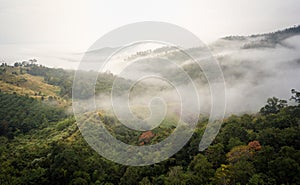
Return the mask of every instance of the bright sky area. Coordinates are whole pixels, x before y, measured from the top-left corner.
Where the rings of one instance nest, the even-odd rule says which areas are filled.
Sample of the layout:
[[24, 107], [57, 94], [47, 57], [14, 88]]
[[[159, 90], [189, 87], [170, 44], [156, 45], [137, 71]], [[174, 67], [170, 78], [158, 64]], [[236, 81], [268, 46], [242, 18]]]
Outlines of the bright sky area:
[[[245, 35], [273, 31], [299, 24], [300, 16], [300, 5], [299, 0], [203, 0], [165, 0], [161, 1], [157, 0], [146, 1], [140, 0], [111, 0], [107, 1], [93, 0], [50, 0], [46, 1], [34, 0], [0, 0], [0, 59], [10, 63], [17, 61], [26, 60], [30, 58], [36, 58], [42, 63], [54, 67], [74, 68], [77, 64], [76, 59], [69, 56], [86, 51], [95, 41], [103, 35], [111, 30], [126, 24], [142, 21], [160, 21], [172, 23], [185, 28], [197, 35], [204, 43], [209, 43], [221, 37], [231, 35]], [[72, 59], [74, 59], [74, 65], [72, 65]]]

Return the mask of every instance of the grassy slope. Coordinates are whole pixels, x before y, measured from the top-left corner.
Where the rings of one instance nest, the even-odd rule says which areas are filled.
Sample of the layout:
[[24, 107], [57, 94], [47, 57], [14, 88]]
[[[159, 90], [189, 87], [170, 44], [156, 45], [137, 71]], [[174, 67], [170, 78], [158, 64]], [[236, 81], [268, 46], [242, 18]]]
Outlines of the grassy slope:
[[[53, 97], [57, 97], [56, 101], [61, 105], [66, 105], [67, 101], [59, 97], [60, 87], [48, 84], [44, 81], [43, 77], [39, 76], [35, 76], [28, 74], [25, 73], [27, 72], [23, 72], [23, 74], [20, 74], [20, 67], [5, 67], [6, 71], [4, 74], [0, 74], [0, 88], [1, 92], [7, 93], [10, 94], [15, 93], [21, 95], [27, 95], [30, 97], [36, 98], [37, 99], [41, 99], [43, 96], [46, 101], [50, 96]], [[22, 71], [27, 71], [23, 68], [24, 70]], [[17, 76], [16, 74], [12, 73], [17, 73]]]

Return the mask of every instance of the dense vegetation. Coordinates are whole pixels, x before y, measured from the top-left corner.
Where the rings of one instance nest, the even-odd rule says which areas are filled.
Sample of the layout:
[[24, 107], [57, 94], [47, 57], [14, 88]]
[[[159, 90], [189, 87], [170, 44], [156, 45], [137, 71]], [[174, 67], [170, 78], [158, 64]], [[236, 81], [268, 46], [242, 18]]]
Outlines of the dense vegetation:
[[0, 134], [11, 138], [19, 133], [26, 133], [33, 129], [41, 128], [47, 126], [48, 122], [56, 122], [66, 117], [65, 113], [63, 109], [50, 106], [39, 101], [33, 98], [29, 98], [28, 96], [20, 96], [16, 94], [5, 94], [0, 92]]
[[[256, 114], [233, 115], [225, 119], [219, 134], [211, 145], [203, 152], [198, 152], [198, 147], [201, 137], [204, 132], [207, 122], [207, 118], [201, 118], [191, 140], [176, 154], [169, 159], [157, 164], [141, 167], [135, 167], [120, 165], [103, 158], [88, 146], [78, 129], [74, 117], [66, 114], [66, 108], [41, 99], [36, 96], [20, 95], [22, 91], [0, 93], [0, 184], [101, 184], [105, 185], [114, 184], [125, 184], [132, 185], [136, 184], [149, 185], [153, 184], [182, 185], [217, 184], [224, 185], [247, 184], [251, 185], [300, 184], [300, 93], [293, 89], [291, 100], [296, 104], [288, 106], [288, 101], [275, 98], [269, 98], [266, 105]], [[33, 63], [16, 63], [13, 67], [1, 64], [1, 82], [18, 87], [28, 88], [15, 79], [22, 79], [31, 80], [26, 74], [42, 77], [44, 82], [59, 87], [56, 96], [68, 101], [71, 95], [71, 80], [74, 74], [73, 72], [39, 66]], [[121, 141], [134, 145], [147, 145], [159, 142], [173, 131], [175, 126], [171, 118], [166, 119], [159, 128], [150, 132], [131, 131], [123, 126], [110, 113], [98, 111], [98, 116], [112, 134]], [[109, 92], [111, 84], [115, 77], [111, 74], [102, 74], [96, 85], [96, 92]]]
[[[141, 167], [133, 167], [120, 165], [102, 158], [87, 145], [77, 128], [75, 121], [72, 117], [57, 121], [62, 118], [58, 111], [31, 98], [15, 95], [1, 94], [1, 121], [14, 128], [9, 135], [3, 134], [3, 127], [1, 127], [2, 136], [0, 138], [0, 162], [1, 166], [0, 184], [131, 184], [249, 184], [253, 185], [264, 184], [300, 184], [300, 105], [294, 106], [287, 106], [285, 102], [274, 98], [269, 99], [267, 105], [261, 109], [260, 113], [253, 115], [232, 116], [226, 119], [219, 134], [212, 145], [203, 152], [198, 152], [198, 145], [205, 128], [206, 120], [201, 119], [192, 138], [184, 148], [170, 159], [154, 165]], [[123, 141], [133, 144], [141, 144], [141, 135], [132, 134], [122, 131], [113, 117], [105, 115], [100, 115], [103, 122]], [[162, 133], [156, 133], [149, 138], [151, 143], [171, 131], [165, 128]], [[33, 124], [29, 133], [23, 126], [24, 119]], [[28, 115], [23, 119], [22, 114]], [[21, 133], [16, 131], [18, 129], [23, 131]]]
[[[43, 99], [52, 99], [57, 98], [66, 100], [70, 100], [72, 97], [72, 85], [74, 78], [75, 71], [70, 70], [70, 71], [59, 68], [51, 68], [36, 64], [37, 61], [33, 59], [29, 61], [19, 62], [14, 63], [12, 66], [5, 63], [0, 64], [0, 86], [2, 89], [1, 82], [8, 86], [6, 92], [11, 93], [16, 92], [17, 94], [21, 94], [28, 95], [32, 94], [37, 97], [41, 97]], [[110, 73], [104, 73], [98, 74], [97, 72], [97, 80], [95, 86], [95, 90], [96, 94], [101, 94], [110, 93], [111, 88], [114, 80], [117, 77]], [[95, 72], [89, 71], [91, 72], [78, 72], [77, 75], [81, 75], [80, 81], [76, 82], [84, 85], [79, 87], [87, 87], [85, 84], [94, 83]], [[90, 88], [81, 88], [76, 90], [80, 98], [90, 98], [93, 94], [88, 93], [95, 91], [89, 87]], [[42, 92], [41, 87], [32, 88], [36, 85], [52, 85], [54, 87], [59, 88], [52, 91], [58, 91], [50, 95], [50, 93]], [[35, 77], [42, 78], [42, 84], [28, 84], [27, 80], [31, 80]], [[123, 80], [122, 86], [126, 86], [127, 84], [126, 80], [120, 79]], [[29, 88], [29, 92], [23, 93]], [[28, 78], [27, 74], [29, 74], [31, 78]], [[49, 86], [45, 87], [45, 89], [49, 89]], [[37, 83], [34, 80], [33, 83]], [[122, 88], [121, 86], [116, 88]]]
[[60, 87], [60, 91], [59, 95], [62, 97], [67, 98], [71, 98], [72, 96], [71, 91], [73, 76], [73, 72], [68, 71], [61, 69], [56, 69], [44, 67], [44, 66], [33, 65], [29, 68], [27, 68], [27, 72], [32, 75], [45, 77], [44, 78], [45, 82], [52, 85], [58, 86]]

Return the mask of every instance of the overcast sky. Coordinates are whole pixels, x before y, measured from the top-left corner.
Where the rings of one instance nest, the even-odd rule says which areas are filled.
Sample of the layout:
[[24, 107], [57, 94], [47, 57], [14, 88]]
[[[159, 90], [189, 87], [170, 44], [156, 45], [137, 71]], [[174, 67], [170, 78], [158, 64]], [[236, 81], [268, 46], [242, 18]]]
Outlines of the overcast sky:
[[10, 63], [16, 60], [28, 59], [34, 57], [39, 59], [41, 63], [56, 67], [66, 67], [64, 58], [68, 58], [69, 54], [83, 52], [94, 42], [100, 37], [111, 30], [123, 25], [130, 23], [142, 21], [163, 21], [179, 25], [189, 30], [195, 34], [203, 41], [207, 43], [211, 42], [221, 37], [229, 35], [245, 35], [272, 31], [295, 25], [300, 23], [300, 4], [299, 0], [210, 0], [203, 1], [199, 0], [150, 0], [146, 1], [142, 0], [109, 0], [105, 1], [95, 0], [8, 0], [0, 0], [0, 60], [4, 60]]

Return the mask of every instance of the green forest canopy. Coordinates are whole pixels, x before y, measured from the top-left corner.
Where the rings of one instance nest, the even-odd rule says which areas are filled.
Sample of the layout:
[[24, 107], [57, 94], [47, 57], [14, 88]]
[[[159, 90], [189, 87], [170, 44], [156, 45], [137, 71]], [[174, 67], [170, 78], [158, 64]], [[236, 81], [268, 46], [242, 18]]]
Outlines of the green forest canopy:
[[[253, 115], [246, 114], [239, 116], [234, 115], [226, 118], [220, 132], [211, 146], [203, 152], [198, 152], [198, 145], [205, 128], [207, 120], [201, 119], [192, 138], [182, 150], [169, 159], [157, 164], [141, 167], [133, 167], [120, 165], [103, 158], [89, 147], [80, 134], [72, 116], [67, 117], [62, 111], [28, 97], [11, 94], [0, 94], [1, 110], [0, 162], [1, 166], [0, 184], [255, 184], [299, 184], [300, 180], [300, 105], [288, 106], [277, 98], [269, 99], [267, 105], [261, 109], [260, 113]], [[104, 115], [102, 121], [117, 135], [126, 142], [133, 144], [140, 144], [138, 135], [133, 135], [128, 132], [120, 132], [117, 122], [114, 118]], [[158, 137], [167, 134], [171, 130], [165, 129], [162, 133], [158, 133], [150, 140], [150, 144], [156, 141]]]

